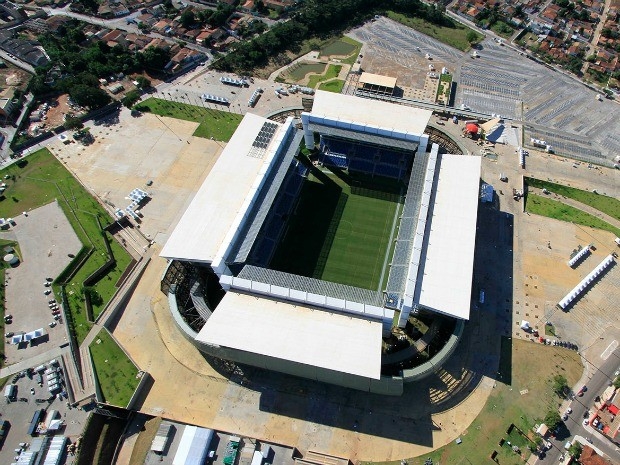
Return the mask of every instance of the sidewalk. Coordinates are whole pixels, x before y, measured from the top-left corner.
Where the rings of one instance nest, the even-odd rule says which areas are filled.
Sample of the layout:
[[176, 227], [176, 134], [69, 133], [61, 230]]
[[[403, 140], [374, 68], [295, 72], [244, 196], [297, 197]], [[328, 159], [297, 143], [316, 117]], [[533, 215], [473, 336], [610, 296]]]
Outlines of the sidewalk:
[[61, 357], [64, 354], [69, 352], [68, 346], [63, 347], [56, 347], [38, 355], [0, 369], [0, 378], [11, 376], [19, 372], [45, 363], [53, 359]]

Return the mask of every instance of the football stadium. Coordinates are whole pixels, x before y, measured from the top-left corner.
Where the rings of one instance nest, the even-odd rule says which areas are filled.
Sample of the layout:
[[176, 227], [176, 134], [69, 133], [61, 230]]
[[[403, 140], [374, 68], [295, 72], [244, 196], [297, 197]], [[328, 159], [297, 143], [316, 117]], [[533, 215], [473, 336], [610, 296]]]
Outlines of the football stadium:
[[469, 317], [480, 179], [480, 157], [445, 153], [424, 134], [432, 112], [376, 100], [317, 91], [311, 111], [281, 123], [247, 113], [160, 252], [170, 262], [160, 284], [180, 332], [202, 352], [221, 359], [370, 392], [392, 395], [402, 395], [404, 383], [416, 381], [438, 370], [454, 350]]

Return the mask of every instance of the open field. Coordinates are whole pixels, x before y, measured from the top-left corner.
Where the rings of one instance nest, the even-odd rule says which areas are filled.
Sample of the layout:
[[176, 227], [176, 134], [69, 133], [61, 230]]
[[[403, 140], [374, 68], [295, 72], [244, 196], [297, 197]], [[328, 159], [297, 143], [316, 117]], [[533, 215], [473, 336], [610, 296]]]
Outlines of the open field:
[[572, 206], [566, 205], [558, 201], [550, 199], [534, 194], [528, 194], [526, 201], [526, 211], [535, 214], [586, 226], [611, 232], [617, 236], [620, 236], [620, 229], [613, 226], [606, 222]]
[[341, 93], [345, 83], [345, 82], [346, 81], [342, 80], [335, 79], [328, 82], [324, 82], [319, 85], [318, 89], [321, 90], [337, 93]]
[[356, 48], [354, 44], [349, 43], [341, 39], [340, 39], [328, 44], [321, 48], [320, 53], [321, 56], [342, 56], [346, 57], [351, 55]]
[[344, 36], [336, 40], [327, 44], [320, 49], [320, 56], [332, 56], [347, 57], [340, 60], [340, 62], [348, 64], [353, 64], [357, 58], [362, 46], [361, 43], [347, 36]]
[[315, 88], [318, 83], [332, 79], [336, 78], [339, 74], [342, 68], [342, 65], [330, 65], [324, 75], [313, 75], [309, 77], [308, 87]]
[[435, 25], [420, 18], [411, 18], [399, 13], [387, 11], [387, 17], [404, 25], [412, 28], [437, 40], [445, 44], [453, 47], [462, 51], [468, 51], [471, 47], [467, 39], [467, 34], [471, 31], [476, 33], [478, 41], [482, 40], [483, 36], [469, 28], [459, 23], [454, 22], [454, 28]]
[[535, 178], [527, 177], [524, 181], [529, 185], [541, 189], [546, 189], [555, 194], [567, 197], [592, 207], [614, 218], [620, 220], [620, 200], [606, 195], [563, 185], [547, 181], [540, 180]]
[[139, 383], [139, 379], [136, 377], [138, 370], [135, 366], [105, 329], [104, 328], [90, 346], [90, 351], [92, 356], [95, 373], [105, 402], [109, 404], [122, 407], [126, 407]]
[[[91, 326], [84, 312], [83, 281], [108, 260], [105, 240], [110, 246], [117, 263], [104, 277], [92, 286], [93, 291], [102, 298], [93, 300], [93, 312], [97, 316], [105, 306], [116, 290], [116, 283], [131, 260], [126, 251], [107, 233], [102, 234], [101, 227], [111, 223], [110, 216], [59, 161], [46, 149], [42, 149], [27, 158], [0, 171], [0, 176], [9, 176], [6, 197], [0, 204], [0, 216], [12, 217], [47, 203], [56, 198], [84, 247], [93, 251], [77, 272], [68, 286], [67, 298], [74, 325], [74, 330], [79, 341], [83, 340]], [[56, 287], [56, 295], [61, 295]]]
[[166, 116], [187, 121], [199, 122], [199, 124], [194, 133], [194, 137], [211, 138], [220, 141], [228, 142], [244, 116], [238, 114], [209, 108], [210, 104], [206, 104], [201, 107], [152, 97], [137, 105], [135, 108], [141, 111], [147, 111], [157, 115]]
[[[433, 462], [445, 465], [478, 464], [491, 463], [490, 456], [495, 449], [498, 453], [498, 463], [505, 465], [520, 465], [524, 463], [524, 459], [513, 452], [506, 444], [502, 447], [498, 446], [499, 439], [513, 440], [517, 437], [517, 445], [529, 442], [514, 429], [509, 437], [506, 432], [511, 423], [527, 434], [536, 423], [540, 423], [549, 409], [557, 409], [560, 399], [553, 393], [551, 380], [556, 373], [566, 377], [569, 385], [576, 383], [580, 377], [583, 369], [578, 353], [562, 348], [537, 344], [526, 341], [503, 338], [500, 365], [500, 375], [504, 382], [497, 381], [496, 386], [481, 413], [461, 436], [462, 442], [459, 446], [453, 442], [429, 454], [406, 460], [411, 465], [422, 465], [427, 458], [432, 458]], [[529, 451], [524, 450], [525, 460], [530, 455]], [[384, 463], [399, 465], [398, 461]]]
[[389, 249], [388, 245], [398, 205], [393, 195], [374, 190], [372, 185], [362, 191], [354, 189], [334, 175], [316, 172], [317, 176], [310, 176], [303, 186], [295, 213], [290, 221], [288, 231], [274, 255], [271, 266], [276, 269], [288, 272], [353, 286], [374, 290], [379, 287], [382, 269]]

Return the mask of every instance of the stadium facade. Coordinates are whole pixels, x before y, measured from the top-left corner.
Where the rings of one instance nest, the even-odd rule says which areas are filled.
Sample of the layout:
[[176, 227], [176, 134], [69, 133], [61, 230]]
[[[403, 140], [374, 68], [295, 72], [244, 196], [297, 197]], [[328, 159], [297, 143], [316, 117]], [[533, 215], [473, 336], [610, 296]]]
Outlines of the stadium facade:
[[[167, 241], [161, 253], [170, 263], [161, 283], [176, 322], [185, 336], [200, 350], [215, 357], [324, 382], [382, 394], [401, 395], [404, 382], [417, 380], [435, 371], [455, 348], [465, 321], [469, 318], [480, 173], [480, 157], [439, 154], [437, 145], [428, 148], [428, 136], [424, 132], [432, 112], [379, 101], [318, 91], [311, 112], [302, 113], [300, 122], [291, 118], [281, 124], [247, 113]], [[386, 277], [380, 289], [368, 289], [270, 268], [275, 251], [287, 233], [287, 220], [294, 214], [301, 191], [312, 169], [354, 172], [404, 185], [398, 216], [394, 216], [393, 243], [383, 265]], [[410, 315], [422, 310], [456, 319], [453, 331], [444, 348], [425, 364], [390, 376], [382, 374], [382, 341], [392, 333], [394, 325], [404, 329]], [[302, 143], [309, 149], [321, 149], [313, 167], [297, 157]], [[288, 259], [293, 263], [297, 258], [293, 253]]]

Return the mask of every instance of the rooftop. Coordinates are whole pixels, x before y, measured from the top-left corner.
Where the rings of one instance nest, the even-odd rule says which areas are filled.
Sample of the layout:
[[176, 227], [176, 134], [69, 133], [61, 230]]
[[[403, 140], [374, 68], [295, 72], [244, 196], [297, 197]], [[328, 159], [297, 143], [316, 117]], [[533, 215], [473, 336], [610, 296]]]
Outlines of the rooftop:
[[303, 364], [375, 379], [380, 379], [382, 323], [292, 304], [229, 291], [224, 297], [197, 337], [198, 341]]
[[[318, 90], [315, 95], [311, 115], [315, 123], [322, 118], [344, 122], [357, 123], [353, 126], [366, 126], [379, 129], [378, 133], [384, 132], [389, 136], [393, 131], [420, 136], [423, 133], [432, 115], [431, 111], [370, 99], [366, 99], [354, 96], [339, 94]], [[352, 126], [352, 131], [357, 129]]]
[[279, 141], [278, 134], [282, 126], [276, 122], [276, 132], [269, 145], [262, 154], [252, 150], [252, 145], [267, 119], [248, 112], [223, 151], [167, 241], [161, 253], [163, 257], [190, 261], [211, 263], [238, 218], [246, 212], [274, 155], [272, 148]]
[[441, 155], [435, 198], [429, 210], [430, 230], [426, 252], [422, 257], [422, 266], [420, 271], [423, 275], [422, 283], [415, 300], [424, 307], [462, 319], [469, 319], [476, 231], [477, 211], [479, 192], [481, 158], [477, 156], [449, 155]]
[[363, 72], [359, 79], [359, 84], [367, 84], [376, 86], [380, 87], [395, 88], [397, 79], [392, 77]]

